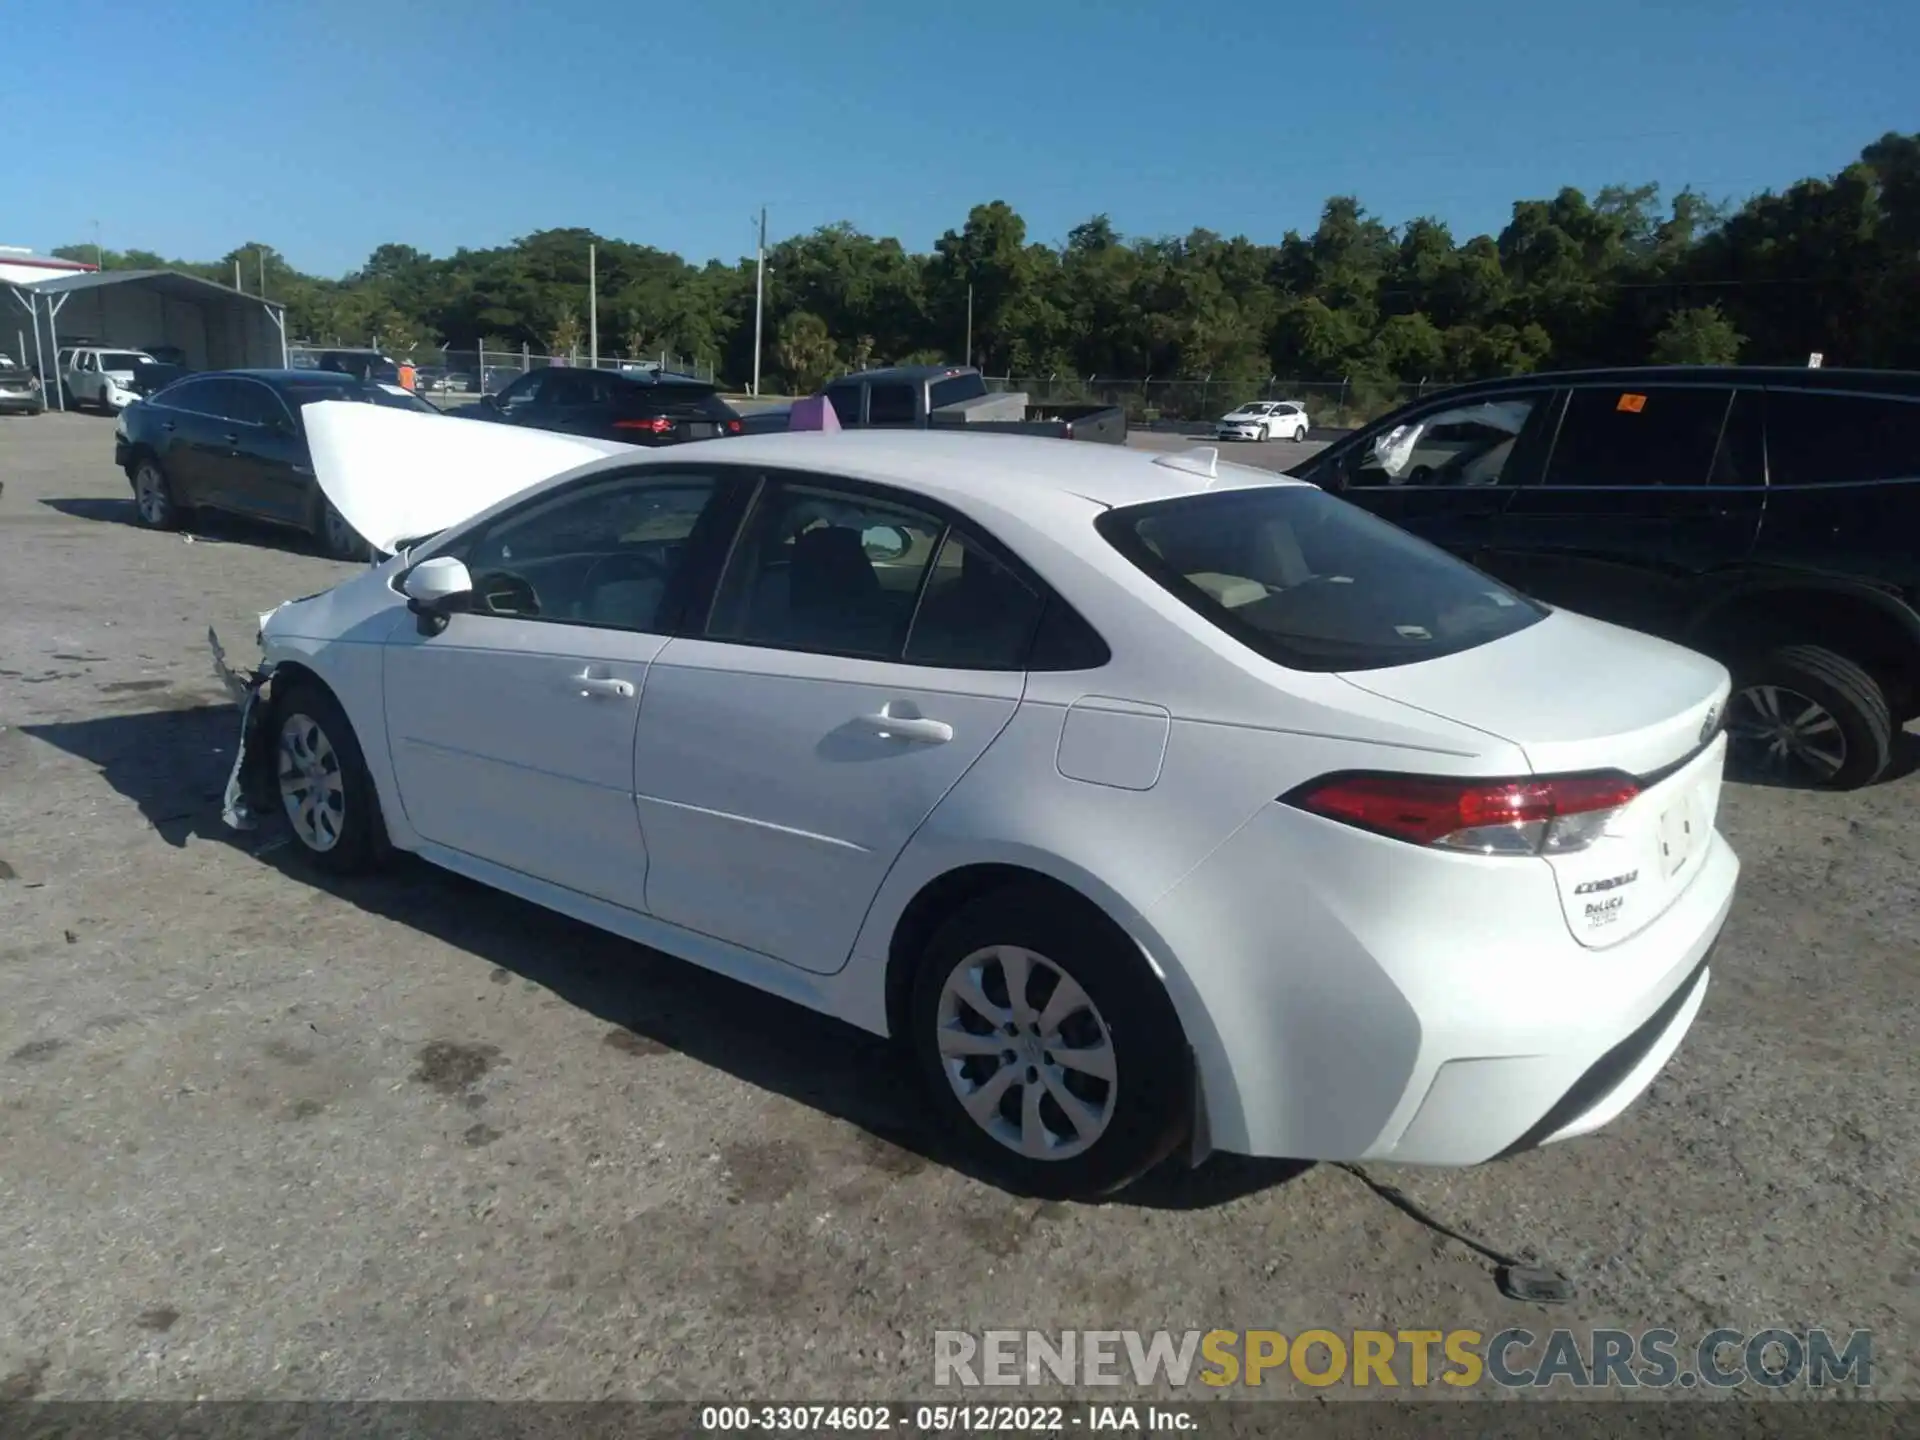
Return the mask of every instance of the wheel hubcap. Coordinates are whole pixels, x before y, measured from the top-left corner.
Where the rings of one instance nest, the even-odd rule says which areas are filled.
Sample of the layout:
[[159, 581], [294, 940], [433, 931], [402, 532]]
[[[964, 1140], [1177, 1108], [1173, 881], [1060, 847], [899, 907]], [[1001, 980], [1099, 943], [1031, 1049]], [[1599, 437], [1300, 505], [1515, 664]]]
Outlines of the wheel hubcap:
[[143, 465], [138, 472], [137, 502], [140, 513], [149, 523], [158, 523], [164, 516], [167, 503], [161, 479], [151, 465]]
[[1111, 1122], [1118, 1093], [1115, 1055], [1109, 1029], [1090, 997], [1063, 969], [1040, 954], [1014, 946], [993, 946], [974, 952], [953, 969], [940, 993], [936, 1023], [943, 1072], [962, 1106], [977, 1125], [1006, 1148], [1032, 1159], [1064, 1160], [1084, 1152], [1098, 1140]]
[[282, 724], [279, 737], [277, 771], [283, 807], [300, 841], [315, 852], [331, 850], [340, 840], [344, 818], [344, 782], [337, 754], [319, 724], [304, 714], [294, 714]]
[[1847, 763], [1848, 745], [1836, 718], [1820, 703], [1790, 688], [1776, 685], [1754, 685], [1741, 690], [1735, 697], [1727, 721], [1730, 741], [1743, 763], [1764, 774], [1779, 778], [1801, 773], [1822, 781], [1830, 780]]

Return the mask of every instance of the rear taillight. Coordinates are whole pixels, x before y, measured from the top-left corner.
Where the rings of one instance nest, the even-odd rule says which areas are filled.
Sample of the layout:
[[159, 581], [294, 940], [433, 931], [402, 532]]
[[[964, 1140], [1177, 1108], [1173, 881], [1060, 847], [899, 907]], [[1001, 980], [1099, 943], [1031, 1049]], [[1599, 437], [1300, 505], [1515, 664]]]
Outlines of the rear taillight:
[[731, 419], [726, 422], [725, 428], [727, 432], [731, 434], [738, 434], [742, 432], [742, 421], [738, 419]]
[[1283, 802], [1326, 818], [1416, 844], [1483, 854], [1547, 855], [1583, 850], [1600, 837], [1613, 817], [1641, 793], [1637, 781], [1619, 773], [1498, 780], [1421, 777], [1392, 774], [1352, 774], [1315, 781], [1282, 798]]
[[673, 432], [675, 422], [665, 417], [657, 417], [648, 419], [615, 420], [613, 427], [617, 429], [640, 431], [657, 435], [663, 435]]

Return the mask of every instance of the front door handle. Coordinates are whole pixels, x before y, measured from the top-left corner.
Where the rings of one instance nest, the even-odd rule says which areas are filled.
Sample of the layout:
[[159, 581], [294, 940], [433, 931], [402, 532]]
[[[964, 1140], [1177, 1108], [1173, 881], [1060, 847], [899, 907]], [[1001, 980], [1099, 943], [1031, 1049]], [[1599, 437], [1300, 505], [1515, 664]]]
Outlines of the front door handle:
[[223, 441], [228, 445], [237, 447], [239, 440], [237, 433], [230, 432], [222, 436]]
[[635, 686], [627, 680], [595, 675], [588, 671], [572, 678], [572, 683], [584, 698], [631, 698], [635, 693]]
[[883, 712], [859, 717], [860, 723], [884, 739], [895, 739], [924, 744], [942, 744], [951, 741], [954, 733], [951, 724], [934, 719], [892, 716]]

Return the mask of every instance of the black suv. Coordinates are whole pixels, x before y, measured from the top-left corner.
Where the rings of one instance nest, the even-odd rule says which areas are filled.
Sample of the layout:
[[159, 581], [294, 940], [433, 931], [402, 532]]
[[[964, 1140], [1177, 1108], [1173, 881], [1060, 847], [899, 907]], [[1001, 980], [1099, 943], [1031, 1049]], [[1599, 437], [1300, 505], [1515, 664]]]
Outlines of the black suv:
[[1744, 773], [1848, 790], [1886, 773], [1900, 726], [1920, 715], [1920, 374], [1822, 369], [1667, 367], [1536, 374], [1461, 386], [1405, 407], [1297, 466], [1293, 472], [1436, 543], [1536, 599], [1675, 640], [1722, 660], [1736, 677], [1727, 719], [1734, 765]]
[[528, 372], [495, 393], [484, 395], [479, 403], [449, 412], [460, 417], [514, 424], [643, 446], [656, 446], [741, 434], [742, 420], [711, 384], [666, 372], [647, 371], [621, 372], [590, 368], [558, 366]]

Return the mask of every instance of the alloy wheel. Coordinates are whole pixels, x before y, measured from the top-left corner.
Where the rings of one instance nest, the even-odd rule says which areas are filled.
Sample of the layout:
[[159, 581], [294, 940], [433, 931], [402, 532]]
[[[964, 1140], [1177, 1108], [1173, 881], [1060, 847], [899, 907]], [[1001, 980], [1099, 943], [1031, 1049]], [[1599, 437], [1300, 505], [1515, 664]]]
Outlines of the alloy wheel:
[[1849, 752], [1844, 731], [1829, 709], [1802, 693], [1782, 685], [1755, 684], [1736, 693], [1726, 718], [1730, 744], [1741, 765], [1769, 778], [1784, 780], [1804, 776], [1823, 783], [1832, 779], [1846, 764]]
[[148, 525], [157, 527], [165, 524], [169, 515], [170, 503], [164, 478], [153, 460], [143, 460], [137, 468], [135, 486], [137, 511]]
[[330, 851], [339, 843], [345, 823], [345, 782], [338, 754], [319, 723], [304, 713], [289, 714], [280, 727], [277, 751], [277, 776], [283, 806], [297, 837], [308, 849], [318, 852]]
[[963, 1109], [982, 1130], [1009, 1150], [1036, 1160], [1065, 1160], [1083, 1153], [1100, 1139], [1113, 1119], [1118, 1091], [1115, 1051], [1108, 1025], [1085, 990], [1056, 963], [1032, 950], [999, 944], [977, 950], [956, 965], [942, 986], [936, 1011], [936, 1040], [944, 1075]]

